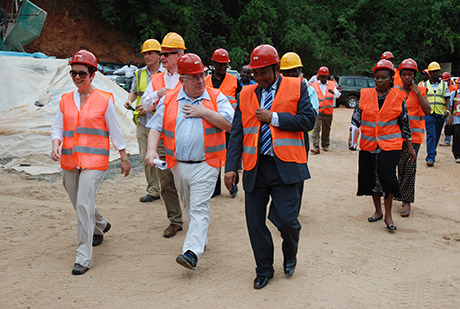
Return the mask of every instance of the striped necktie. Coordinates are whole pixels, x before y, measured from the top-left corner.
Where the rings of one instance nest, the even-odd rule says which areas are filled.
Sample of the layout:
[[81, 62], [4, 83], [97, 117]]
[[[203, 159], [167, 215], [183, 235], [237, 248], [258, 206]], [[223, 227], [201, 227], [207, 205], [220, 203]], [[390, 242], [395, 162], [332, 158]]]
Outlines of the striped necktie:
[[[269, 155], [272, 147], [272, 141], [270, 128], [268, 123], [263, 123], [261, 126], [260, 132], [261, 136], [261, 145], [260, 149], [262, 154], [267, 155]], [[263, 103], [263, 108], [269, 110], [271, 109], [272, 101], [273, 103], [273, 96], [271, 89], [272, 91], [271, 87], [269, 90], [263, 90], [266, 91], [266, 96]]]

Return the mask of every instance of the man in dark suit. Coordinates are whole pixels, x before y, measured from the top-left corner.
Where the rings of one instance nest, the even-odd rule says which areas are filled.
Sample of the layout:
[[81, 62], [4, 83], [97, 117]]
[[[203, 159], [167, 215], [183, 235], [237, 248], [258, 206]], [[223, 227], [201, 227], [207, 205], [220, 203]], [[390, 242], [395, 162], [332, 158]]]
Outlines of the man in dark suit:
[[231, 188], [235, 183], [240, 160], [243, 156], [243, 187], [245, 191], [245, 208], [248, 231], [256, 262], [256, 277], [253, 288], [259, 289], [264, 287], [274, 275], [273, 261], [274, 249], [271, 234], [266, 224], [266, 210], [269, 199], [272, 198], [268, 218], [279, 230], [283, 239], [282, 247], [284, 259], [283, 265], [286, 276], [292, 276], [296, 265], [296, 257], [301, 226], [297, 218], [300, 202], [299, 186], [310, 177], [307, 165], [307, 158], [304, 141], [304, 132], [311, 130], [315, 124], [316, 113], [311, 105], [306, 84], [301, 79], [280, 76], [279, 56], [275, 48], [269, 45], [260, 45], [252, 51], [249, 67], [253, 70], [255, 80], [258, 84], [245, 86], [239, 96], [232, 127], [227, 155], [225, 179], [226, 188]]

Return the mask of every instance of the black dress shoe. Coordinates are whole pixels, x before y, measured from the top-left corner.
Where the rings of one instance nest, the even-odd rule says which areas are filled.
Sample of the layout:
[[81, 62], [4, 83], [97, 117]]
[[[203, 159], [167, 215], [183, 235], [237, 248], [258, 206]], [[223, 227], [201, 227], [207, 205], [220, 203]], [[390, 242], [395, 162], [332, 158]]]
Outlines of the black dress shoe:
[[160, 196], [156, 196], [156, 197], [149, 194], [148, 194], [144, 196], [143, 195], [140, 199], [140, 202], [146, 203], [147, 202], [152, 202], [152, 201], [160, 199]]
[[267, 285], [269, 280], [273, 277], [273, 275], [267, 276], [259, 275], [255, 278], [254, 283], [254, 288], [257, 289], [261, 289]]
[[284, 263], [284, 271], [286, 276], [291, 278], [294, 273], [296, 265], [296, 260], [286, 260]]
[[193, 253], [190, 249], [183, 254], [176, 257], [176, 262], [182, 266], [189, 269], [194, 270], [197, 264], [197, 257], [194, 252]]
[[[103, 235], [93, 234], [93, 240], [92, 245], [93, 247], [98, 246], [103, 243]], [[108, 221], [107, 224], [103, 231], [103, 233], [105, 233], [109, 231], [111, 227], [111, 225]]]
[[75, 275], [81, 275], [85, 273], [90, 269], [86, 267], [85, 267], [78, 263], [75, 263], [74, 267], [72, 271], [72, 274]]

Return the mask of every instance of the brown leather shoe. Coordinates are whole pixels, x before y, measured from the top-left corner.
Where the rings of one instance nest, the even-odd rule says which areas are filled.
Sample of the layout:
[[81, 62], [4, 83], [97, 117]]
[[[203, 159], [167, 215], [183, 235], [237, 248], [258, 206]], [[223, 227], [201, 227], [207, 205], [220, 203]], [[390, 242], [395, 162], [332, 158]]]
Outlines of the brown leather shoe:
[[178, 231], [182, 231], [182, 227], [178, 225], [174, 224], [171, 223], [164, 231], [164, 235], [162, 235], [166, 238], [170, 238], [174, 236], [175, 236]]
[[313, 148], [310, 150], [313, 154], [319, 154], [320, 153], [320, 149], [317, 147]]
[[328, 152], [326, 151], [330, 151], [329, 150], [328, 146], [324, 146], [326, 147], [323, 147], [323, 151]]

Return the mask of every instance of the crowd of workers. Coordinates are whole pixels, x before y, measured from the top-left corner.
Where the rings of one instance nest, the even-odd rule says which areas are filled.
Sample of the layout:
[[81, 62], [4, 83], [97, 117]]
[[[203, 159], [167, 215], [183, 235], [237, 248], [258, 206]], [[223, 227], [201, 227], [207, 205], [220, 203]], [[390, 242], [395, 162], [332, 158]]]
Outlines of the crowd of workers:
[[[265, 44], [253, 48], [249, 64], [241, 67], [241, 80], [226, 72], [231, 58], [225, 49], [217, 48], [212, 55], [213, 72], [210, 76], [200, 57], [193, 53], [185, 53], [185, 42], [179, 34], [170, 32], [160, 42], [154, 39], [145, 40], [141, 52], [147, 66], [132, 71], [128, 64], [127, 71], [132, 82], [125, 108], [131, 109], [147, 184], [146, 192], [139, 202], [149, 202], [163, 198], [169, 223], [162, 236], [171, 238], [184, 228], [180, 200], [189, 222], [181, 253], [176, 258], [177, 263], [188, 269], [195, 269], [206, 247], [211, 198], [220, 194], [220, 169], [225, 166], [224, 183], [232, 198], [238, 194], [239, 171], [242, 166], [246, 222], [256, 264], [255, 289], [262, 289], [274, 275], [274, 247], [271, 234], [266, 224], [266, 216], [279, 229], [282, 238], [283, 266], [286, 277], [292, 277], [296, 266], [299, 237], [301, 226], [298, 220], [305, 180], [310, 178], [307, 162], [309, 153], [320, 154], [320, 143], [323, 151], [329, 151], [331, 126], [335, 101], [341, 94], [326, 65], [320, 67], [315, 77], [308, 82], [302, 76], [302, 61], [296, 53], [290, 52], [281, 57], [273, 46]], [[376, 87], [362, 90], [360, 99], [353, 113], [350, 129], [349, 150], [359, 150], [358, 195], [372, 196], [376, 212], [367, 221], [374, 222], [383, 219], [389, 231], [397, 230], [391, 214], [393, 199], [402, 200], [401, 216], [408, 217], [414, 198], [416, 159], [426, 128], [427, 152], [426, 165], [434, 166], [437, 146], [445, 119], [453, 125], [453, 150], [456, 162], [460, 163], [460, 93], [440, 77], [440, 65], [433, 61], [424, 72], [427, 78], [418, 86], [413, 83], [418, 69], [417, 63], [409, 57], [395, 69], [392, 52], [385, 52], [372, 70]], [[126, 176], [131, 170], [119, 124], [116, 119], [112, 94], [96, 89], [92, 84], [97, 68], [97, 58], [89, 51], [81, 50], [72, 57], [70, 74], [77, 90], [63, 95], [52, 129], [52, 159], [61, 162], [64, 186], [77, 213], [78, 227], [78, 244], [75, 264], [72, 273], [77, 276], [86, 273], [93, 264], [92, 247], [100, 245], [111, 226], [95, 206], [95, 199], [109, 164], [109, 137], [121, 156], [121, 171]], [[162, 161], [166, 161], [167, 169], [155, 167]], [[308, 131], [312, 131], [312, 150], [310, 146]], [[164, 70], [160, 73], [160, 61]]]

